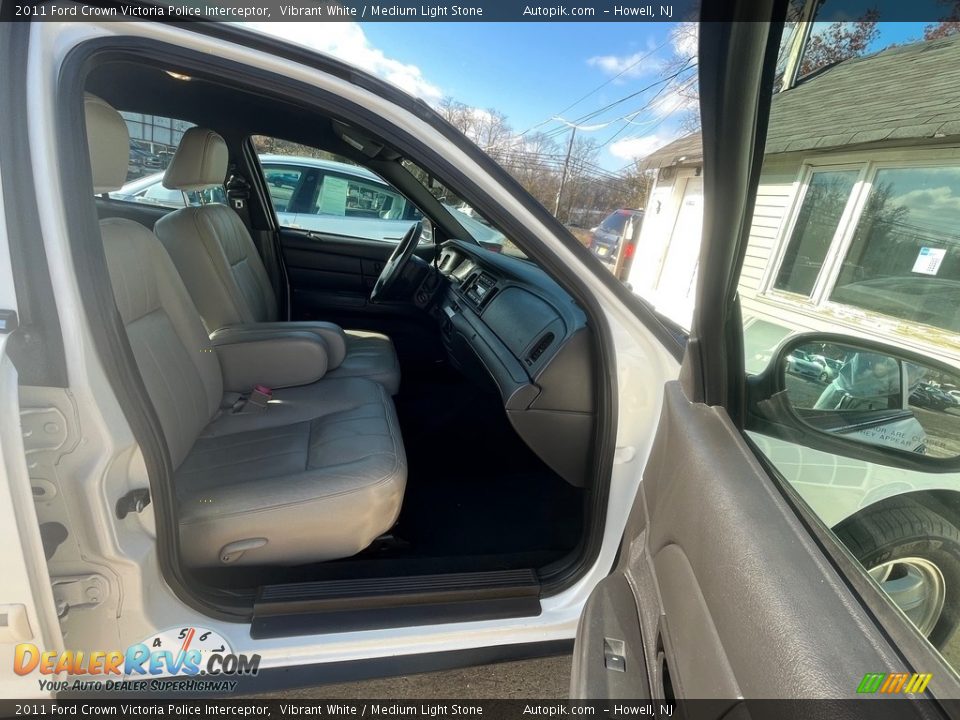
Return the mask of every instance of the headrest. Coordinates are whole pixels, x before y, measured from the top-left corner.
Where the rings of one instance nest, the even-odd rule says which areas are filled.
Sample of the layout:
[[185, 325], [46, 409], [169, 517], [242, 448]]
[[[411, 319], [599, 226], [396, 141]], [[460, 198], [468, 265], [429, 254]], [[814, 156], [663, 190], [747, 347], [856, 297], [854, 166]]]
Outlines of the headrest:
[[174, 156], [164, 175], [163, 186], [169, 189], [177, 189], [187, 191], [223, 184], [228, 166], [228, 151], [224, 139], [218, 134], [208, 129], [193, 127], [185, 132]]
[[97, 194], [119, 190], [125, 183], [128, 169], [129, 155], [129, 133], [125, 122], [119, 112], [99, 97], [86, 93], [84, 97], [84, 108], [88, 145], [94, 189]]

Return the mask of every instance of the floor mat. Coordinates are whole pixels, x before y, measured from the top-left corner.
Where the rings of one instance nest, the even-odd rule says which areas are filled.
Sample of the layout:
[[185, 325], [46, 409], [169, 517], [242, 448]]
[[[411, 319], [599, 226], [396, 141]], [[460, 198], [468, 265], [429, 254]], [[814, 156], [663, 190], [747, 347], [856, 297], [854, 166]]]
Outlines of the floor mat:
[[475, 387], [449, 370], [440, 377], [406, 379], [396, 403], [409, 464], [408, 482], [401, 514], [392, 534], [410, 543], [413, 555], [455, 555], [554, 551], [567, 552], [575, 546], [582, 530], [583, 490], [573, 487], [557, 475], [526, 446], [510, 425], [498, 394]]

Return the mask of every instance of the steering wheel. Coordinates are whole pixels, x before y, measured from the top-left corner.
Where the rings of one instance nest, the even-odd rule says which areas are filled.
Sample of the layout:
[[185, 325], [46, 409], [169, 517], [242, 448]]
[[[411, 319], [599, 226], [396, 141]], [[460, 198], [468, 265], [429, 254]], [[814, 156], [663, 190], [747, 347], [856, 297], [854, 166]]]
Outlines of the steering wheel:
[[422, 222], [417, 221], [406, 232], [384, 266], [370, 293], [370, 302], [375, 303], [387, 299], [393, 287], [411, 258], [418, 244], [423, 229]]

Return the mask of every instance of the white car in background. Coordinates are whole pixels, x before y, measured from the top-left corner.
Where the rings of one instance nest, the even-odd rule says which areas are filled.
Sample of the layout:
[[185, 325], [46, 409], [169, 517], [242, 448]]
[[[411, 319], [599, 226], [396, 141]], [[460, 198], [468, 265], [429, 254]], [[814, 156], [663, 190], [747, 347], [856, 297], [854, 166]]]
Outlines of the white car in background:
[[[397, 242], [415, 221], [422, 220], [421, 212], [374, 173], [360, 166], [329, 160], [299, 156], [263, 155], [259, 158], [280, 226], [332, 235]], [[108, 194], [110, 198], [173, 208], [212, 203], [227, 203], [227, 195], [222, 186], [189, 192], [163, 187], [163, 171], [131, 181], [119, 190]], [[457, 207], [444, 202], [445, 207], [464, 228], [485, 248], [499, 252], [504, 248], [504, 235], [480, 219], [468, 206]], [[432, 243], [429, 227], [425, 227], [421, 242]]]

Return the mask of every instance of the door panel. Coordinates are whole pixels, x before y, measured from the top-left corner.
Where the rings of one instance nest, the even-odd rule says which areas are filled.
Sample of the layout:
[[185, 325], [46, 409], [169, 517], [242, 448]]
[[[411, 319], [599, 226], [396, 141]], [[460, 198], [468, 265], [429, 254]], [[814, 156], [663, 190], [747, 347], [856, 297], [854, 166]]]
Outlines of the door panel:
[[[678, 382], [667, 384], [659, 429], [644, 476], [641, 491], [627, 527], [618, 565], [611, 578], [628, 584], [634, 592], [612, 594], [601, 584], [588, 604], [578, 631], [572, 690], [578, 697], [596, 697], [617, 689], [602, 661], [604, 644], [627, 643], [627, 654], [643, 658], [649, 687], [654, 698], [818, 698], [856, 697], [857, 684], [871, 668], [906, 669], [902, 660], [873, 623], [759, 463], [723, 409], [689, 401]], [[637, 616], [640, 633], [617, 628], [607, 617], [613, 606], [619, 617]], [[719, 703], [709, 711], [718, 717], [730, 706]], [[632, 692], [645, 693], [644, 683], [636, 678]]]
[[[290, 285], [292, 320], [323, 320], [337, 323], [346, 328], [376, 331], [389, 335], [396, 346], [404, 373], [430, 367], [444, 357], [437, 324], [430, 316], [407, 301], [388, 302], [373, 304], [369, 302], [369, 294], [385, 263], [396, 246], [382, 241], [326, 235], [314, 232], [282, 228], [280, 232], [281, 245]], [[434, 244], [423, 244], [415, 252], [426, 261], [432, 261]]]

